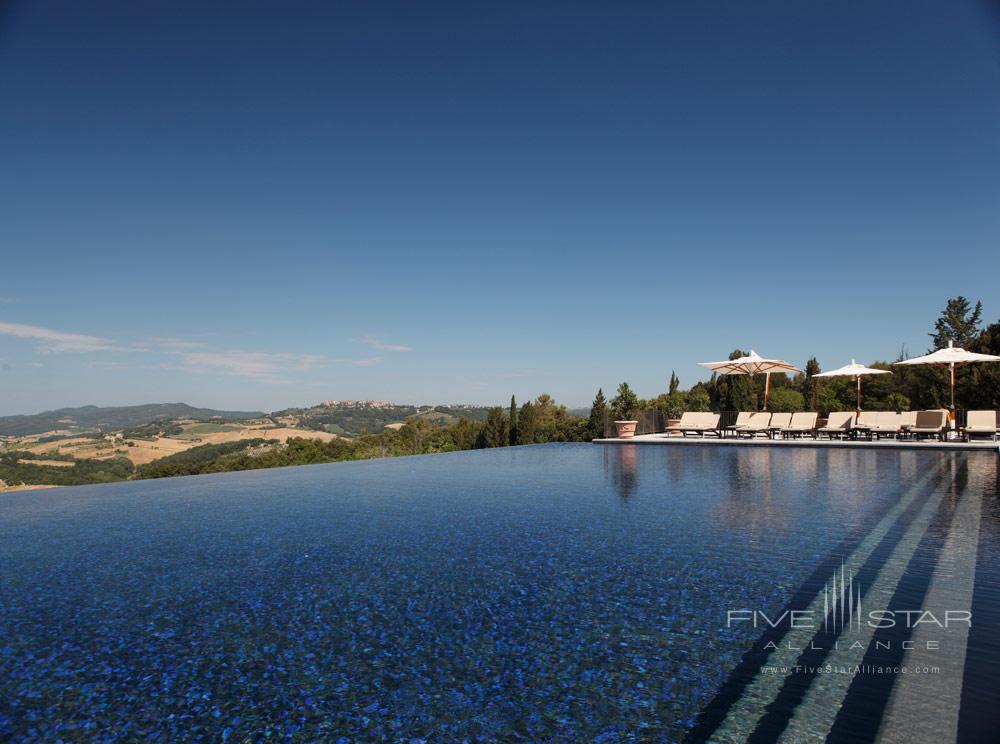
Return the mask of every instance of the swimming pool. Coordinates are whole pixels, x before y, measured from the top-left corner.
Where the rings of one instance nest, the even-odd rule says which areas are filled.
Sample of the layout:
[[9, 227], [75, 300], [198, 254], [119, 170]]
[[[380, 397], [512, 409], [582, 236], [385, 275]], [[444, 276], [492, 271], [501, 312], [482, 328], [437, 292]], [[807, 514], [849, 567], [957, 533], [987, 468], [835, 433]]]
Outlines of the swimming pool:
[[[830, 740], [987, 741], [980, 734], [996, 731], [995, 643], [1000, 592], [1000, 519], [996, 454], [755, 448], [666, 448], [583, 444], [539, 446], [7, 494], [0, 502], [1, 735], [6, 739], [250, 739], [449, 741], [710, 741]], [[949, 614], [949, 626], [869, 627], [869, 612]], [[927, 673], [866, 671], [890, 663], [926, 667]]]

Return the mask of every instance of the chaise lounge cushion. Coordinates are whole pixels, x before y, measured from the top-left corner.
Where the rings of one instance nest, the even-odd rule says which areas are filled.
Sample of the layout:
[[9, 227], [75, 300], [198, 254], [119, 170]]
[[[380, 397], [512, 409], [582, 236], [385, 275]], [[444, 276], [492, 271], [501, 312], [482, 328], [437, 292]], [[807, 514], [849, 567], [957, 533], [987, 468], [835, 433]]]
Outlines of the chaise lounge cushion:
[[719, 415], [709, 412], [684, 412], [679, 425], [671, 430], [686, 432], [708, 432], [717, 430]]
[[769, 428], [776, 430], [785, 430], [791, 425], [792, 413], [785, 413], [779, 412], [773, 414], [771, 417]]
[[831, 412], [829, 416], [827, 424], [817, 430], [818, 432], [829, 433], [845, 433], [849, 431], [854, 424], [855, 412]]
[[751, 415], [748, 421], [744, 426], [740, 427], [735, 430], [738, 436], [745, 434], [753, 435], [759, 433], [767, 432], [770, 426], [771, 414], [767, 412], [756, 412]]
[[790, 431], [812, 431], [816, 426], [818, 414], [814, 412], [799, 412], [793, 414], [790, 425], [786, 429]]
[[878, 412], [872, 411], [862, 411], [857, 417], [856, 422], [854, 425], [856, 428], [867, 429], [873, 429], [878, 424]]
[[872, 430], [878, 433], [896, 433], [900, 431], [902, 424], [902, 417], [897, 413], [889, 411], [877, 412], [876, 422]]
[[947, 412], [942, 410], [926, 410], [917, 412], [914, 425], [910, 429], [911, 432], [919, 434], [936, 434], [941, 432], [945, 427], [947, 420]]
[[698, 414], [695, 412], [684, 412], [681, 417], [679, 424], [674, 428], [680, 430], [694, 428], [696, 425]]
[[965, 428], [966, 432], [991, 433], [998, 433], [998, 415], [996, 411], [969, 411], [967, 414], [967, 422]]
[[726, 428], [731, 430], [733, 429], [737, 429], [747, 424], [752, 414], [751, 412], [738, 412], [737, 417], [735, 422], [727, 427]]

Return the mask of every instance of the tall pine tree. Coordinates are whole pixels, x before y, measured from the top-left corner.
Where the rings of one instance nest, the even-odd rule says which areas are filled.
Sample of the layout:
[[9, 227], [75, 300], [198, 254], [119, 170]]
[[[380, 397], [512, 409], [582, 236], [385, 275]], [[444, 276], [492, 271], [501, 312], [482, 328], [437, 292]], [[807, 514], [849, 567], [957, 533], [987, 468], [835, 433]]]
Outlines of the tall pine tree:
[[805, 401], [805, 410], [810, 411], [816, 411], [819, 388], [819, 381], [815, 379], [815, 375], [820, 373], [821, 369], [817, 359], [813, 357], [807, 361], [805, 368], [805, 376], [803, 393]]
[[536, 444], [537, 422], [536, 410], [534, 404], [529, 401], [521, 406], [518, 419], [518, 433], [517, 444]]
[[604, 437], [605, 431], [605, 420], [607, 416], [607, 403], [602, 389], [599, 389], [593, 402], [588, 422], [588, 432], [592, 438], [600, 438]]
[[[757, 399], [755, 387], [750, 375], [734, 374], [720, 375], [718, 384], [722, 392], [720, 404], [723, 411], [757, 411]], [[733, 360], [746, 356], [746, 352], [736, 348], [729, 356], [729, 360]]]
[[963, 295], [947, 300], [945, 309], [935, 323], [935, 333], [928, 334], [933, 338], [934, 347], [931, 351], [947, 347], [950, 340], [955, 346], [968, 349], [977, 339], [981, 333], [982, 313], [982, 303], [978, 301], [973, 308], [969, 301]]
[[479, 433], [476, 444], [476, 449], [501, 447], [508, 445], [508, 428], [506, 418], [501, 407], [497, 406], [489, 409], [486, 421]]

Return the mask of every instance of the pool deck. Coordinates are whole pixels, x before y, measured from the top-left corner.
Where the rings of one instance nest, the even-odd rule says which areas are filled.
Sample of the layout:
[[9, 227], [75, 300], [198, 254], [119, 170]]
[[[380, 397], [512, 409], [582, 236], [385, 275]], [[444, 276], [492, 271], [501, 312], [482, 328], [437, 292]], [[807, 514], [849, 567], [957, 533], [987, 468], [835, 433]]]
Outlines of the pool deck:
[[985, 440], [975, 440], [971, 442], [960, 440], [939, 441], [935, 440], [920, 440], [922, 441], [886, 439], [870, 441], [866, 439], [814, 439], [805, 437], [790, 439], [753, 438], [684, 436], [662, 432], [653, 434], [638, 435], [629, 439], [615, 438], [602, 438], [591, 440], [595, 443], [618, 444], [721, 446], [782, 447], [851, 448], [867, 448], [886, 449], [990, 451], [1000, 453], [1000, 442]]

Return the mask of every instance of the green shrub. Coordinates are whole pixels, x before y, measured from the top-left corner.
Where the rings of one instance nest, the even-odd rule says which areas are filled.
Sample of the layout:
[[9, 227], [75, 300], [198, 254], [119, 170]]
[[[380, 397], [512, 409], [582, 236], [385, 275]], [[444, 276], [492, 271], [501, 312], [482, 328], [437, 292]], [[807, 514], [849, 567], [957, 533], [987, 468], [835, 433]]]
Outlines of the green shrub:
[[837, 395], [835, 390], [830, 387], [825, 387], [819, 391], [817, 398], [817, 407], [820, 414], [826, 416], [833, 411], [848, 410], [842, 403]]
[[[708, 392], [702, 389], [695, 389], [686, 394], [686, 398], [684, 410], [695, 412], [706, 412], [711, 410], [711, 401]], [[672, 418], [678, 418], [679, 416], [672, 416]]]
[[910, 399], [905, 395], [898, 392], [892, 392], [885, 398], [885, 406], [886, 410], [895, 411], [906, 411], [910, 410]]
[[768, 410], [771, 412], [797, 412], [804, 410], [804, 398], [803, 394], [793, 389], [786, 387], [782, 387], [771, 391], [769, 398]]
[[611, 408], [616, 419], [621, 420], [631, 420], [634, 415], [639, 403], [638, 398], [629, 386], [627, 382], [622, 382], [618, 387], [616, 396], [611, 401]]

